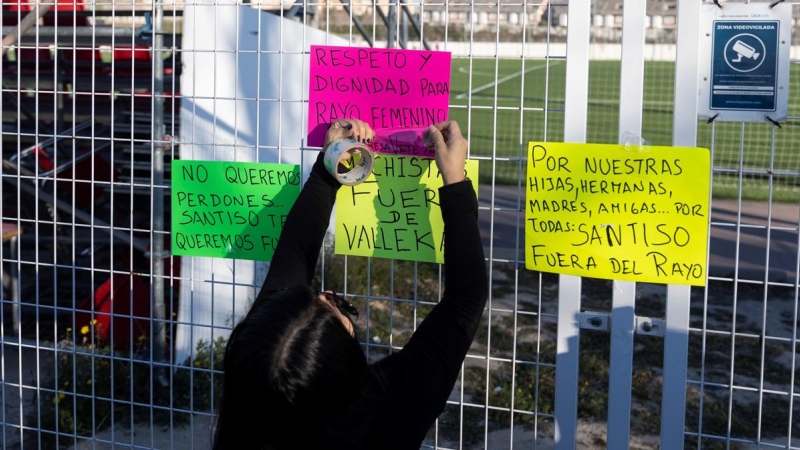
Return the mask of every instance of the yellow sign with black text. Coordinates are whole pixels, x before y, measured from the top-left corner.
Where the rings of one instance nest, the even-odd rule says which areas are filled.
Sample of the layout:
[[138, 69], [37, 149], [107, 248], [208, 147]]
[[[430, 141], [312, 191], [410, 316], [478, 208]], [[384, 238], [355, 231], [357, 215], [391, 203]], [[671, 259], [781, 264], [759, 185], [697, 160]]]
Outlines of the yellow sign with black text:
[[[435, 160], [413, 156], [401, 156], [377, 154], [372, 174], [363, 183], [352, 186], [344, 186], [338, 191], [336, 203], [335, 253], [339, 255], [349, 255], [437, 263], [444, 263], [444, 228], [439, 199], [439, 188], [444, 185]], [[466, 160], [464, 175], [470, 179], [477, 195], [478, 187], [479, 160]]]
[[622, 145], [531, 142], [528, 149], [525, 214], [526, 269], [597, 278], [669, 284], [705, 285], [709, 218], [710, 154], [708, 149], [658, 146], [630, 147]]

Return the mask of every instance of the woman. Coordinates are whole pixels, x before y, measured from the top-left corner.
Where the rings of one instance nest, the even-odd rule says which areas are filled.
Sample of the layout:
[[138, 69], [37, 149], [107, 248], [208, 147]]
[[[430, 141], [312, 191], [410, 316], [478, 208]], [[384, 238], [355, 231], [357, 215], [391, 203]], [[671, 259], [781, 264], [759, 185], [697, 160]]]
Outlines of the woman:
[[[370, 366], [355, 335], [349, 315], [358, 315], [354, 307], [335, 294], [316, 292], [309, 287], [340, 183], [324, 169], [321, 153], [287, 219], [263, 287], [247, 317], [233, 329], [225, 352], [223, 396], [214, 438], [214, 450], [267, 449], [418, 449], [431, 425], [443, 410], [478, 327], [487, 297], [487, 278], [484, 255], [477, 224], [477, 198], [471, 183], [464, 174], [467, 145], [455, 121], [432, 125], [424, 137], [432, 143], [444, 186], [439, 189], [445, 240], [445, 287], [442, 299], [426, 317], [403, 349]], [[368, 143], [375, 135], [368, 125], [358, 120], [339, 120], [329, 128], [323, 150], [334, 140], [347, 135]]]

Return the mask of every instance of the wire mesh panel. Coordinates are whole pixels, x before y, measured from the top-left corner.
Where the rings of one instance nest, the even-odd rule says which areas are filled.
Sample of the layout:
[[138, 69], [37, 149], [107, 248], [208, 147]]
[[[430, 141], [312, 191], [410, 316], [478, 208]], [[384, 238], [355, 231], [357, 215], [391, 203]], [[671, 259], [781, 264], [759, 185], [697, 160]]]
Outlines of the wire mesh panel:
[[[524, 270], [525, 152], [529, 141], [561, 141], [570, 134], [565, 112], [569, 86], [567, 44], [570, 2], [540, 1], [286, 1], [108, 2], [3, 0], [2, 159], [3, 282], [0, 339], [2, 448], [208, 448], [221, 393], [222, 357], [229, 332], [254, 301], [270, 264], [239, 260], [172, 256], [170, 223], [171, 161], [181, 159], [297, 163], [305, 179], [320, 148], [307, 145], [309, 46], [319, 44], [437, 50], [452, 52], [449, 118], [457, 120], [470, 144], [469, 157], [480, 161], [479, 222], [488, 263], [491, 291], [481, 325], [447, 405], [423, 442], [423, 448], [552, 448], [556, 443], [556, 365], [560, 276]], [[779, 129], [770, 124], [698, 123], [698, 146], [712, 149], [713, 187], [708, 286], [691, 290], [685, 448], [798, 448], [797, 326], [800, 295], [800, 158], [796, 149], [799, 91], [791, 84], [789, 118]], [[437, 264], [336, 255], [331, 234], [323, 246], [314, 284], [344, 294], [361, 312], [356, 331], [371, 363], [401, 349], [443, 294], [443, 269]], [[591, 4], [586, 142], [619, 143], [623, 1], [593, 0]], [[641, 137], [655, 145], [672, 145], [677, 26], [677, 0], [647, 0]], [[604, 448], [607, 437], [611, 335], [583, 329], [579, 338], [576, 439], [578, 448]], [[654, 447], [660, 442], [664, 338], [636, 335], [631, 376], [631, 446]], [[609, 280], [583, 279], [579, 285], [581, 310], [611, 311], [615, 285]], [[635, 288], [635, 316], [666, 317], [667, 286], [638, 283]]]
[[[789, 117], [782, 127], [758, 123], [699, 123], [697, 144], [711, 149], [713, 161], [713, 191], [710, 246], [710, 276], [706, 289], [693, 289], [690, 337], [689, 376], [687, 390], [686, 448], [746, 448], [759, 447], [798, 448], [797, 395], [796, 380], [798, 280], [798, 167], [793, 121], [797, 121], [796, 62], [793, 58], [790, 66]], [[784, 5], [796, 19], [799, 12], [796, 5]]]
[[[176, 50], [180, 45], [180, 10], [169, 4], [166, 18], [163, 7], [120, 2], [92, 3], [77, 1], [46, 3], [15, 1], [2, 3], [3, 43], [2, 94], [3, 128], [2, 210], [5, 241], [9, 236], [14, 245], [4, 250], [3, 274], [11, 280], [4, 289], [2, 314], [3, 448], [48, 448], [80, 446], [86, 438], [132, 443], [155, 442], [154, 427], [172, 424], [179, 408], [169, 394], [178, 391], [168, 364], [167, 317], [173, 304], [172, 259], [164, 258], [163, 242], [169, 238], [163, 221], [169, 214], [165, 199], [172, 147], [169, 137], [176, 134], [179, 124], [176, 118], [181, 67]], [[138, 430], [140, 438], [128, 431], [124, 438], [121, 429]], [[160, 33], [149, 32], [153, 19]]]

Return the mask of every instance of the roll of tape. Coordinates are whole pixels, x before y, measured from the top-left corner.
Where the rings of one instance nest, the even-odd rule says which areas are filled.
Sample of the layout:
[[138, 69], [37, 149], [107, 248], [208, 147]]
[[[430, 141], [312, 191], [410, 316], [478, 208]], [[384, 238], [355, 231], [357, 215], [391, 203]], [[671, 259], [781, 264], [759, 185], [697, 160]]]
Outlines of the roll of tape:
[[[331, 143], [326, 150], [324, 156], [324, 164], [328, 171], [343, 185], [351, 186], [363, 182], [372, 172], [374, 165], [374, 157], [372, 152], [369, 147], [349, 137], [335, 140]], [[353, 159], [356, 152], [360, 152], [360, 157], [357, 162], [353, 163]], [[350, 169], [341, 173], [339, 170], [340, 164]], [[345, 156], [349, 153], [351, 153], [350, 157]], [[350, 167], [351, 164], [355, 164], [354, 166]]]

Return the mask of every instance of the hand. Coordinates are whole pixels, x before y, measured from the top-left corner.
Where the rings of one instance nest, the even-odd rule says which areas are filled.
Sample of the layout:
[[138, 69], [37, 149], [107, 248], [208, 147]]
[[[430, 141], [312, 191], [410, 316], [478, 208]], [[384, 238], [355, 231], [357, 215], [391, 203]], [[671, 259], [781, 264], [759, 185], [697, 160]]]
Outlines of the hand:
[[374, 132], [368, 124], [358, 119], [339, 119], [330, 126], [326, 134], [323, 152], [332, 141], [346, 137], [350, 137], [362, 143], [369, 144], [375, 136]]
[[459, 182], [465, 179], [464, 171], [468, 142], [462, 135], [459, 127], [456, 121], [449, 121], [432, 125], [423, 134], [424, 138], [431, 141], [435, 152], [435, 159], [445, 185]]

